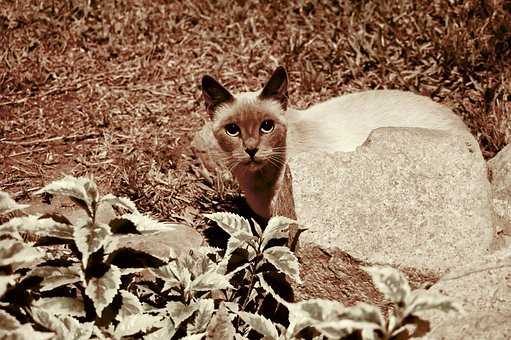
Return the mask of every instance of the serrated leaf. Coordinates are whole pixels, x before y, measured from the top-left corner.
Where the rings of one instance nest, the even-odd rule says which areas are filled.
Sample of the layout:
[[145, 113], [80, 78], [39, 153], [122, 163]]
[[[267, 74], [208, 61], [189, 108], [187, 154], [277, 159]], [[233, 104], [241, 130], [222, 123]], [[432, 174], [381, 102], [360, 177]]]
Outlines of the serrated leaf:
[[133, 274], [142, 272], [146, 270], [146, 268], [121, 268], [121, 276]]
[[282, 246], [277, 246], [266, 249], [263, 253], [263, 257], [280, 271], [285, 274], [292, 278], [296, 283], [301, 283], [301, 279], [299, 273], [299, 263], [297, 257], [293, 254], [289, 248]]
[[76, 245], [78, 249], [82, 255], [82, 262], [85, 268], [87, 265], [89, 256], [93, 253], [100, 249], [107, 239], [111, 234], [109, 226], [105, 224], [94, 224], [90, 221], [85, 225], [78, 227], [74, 230], [74, 240]]
[[111, 254], [117, 250], [119, 249], [119, 238], [115, 235], [107, 235], [102, 245], [105, 254]]
[[47, 236], [65, 239], [72, 239], [74, 229], [72, 225], [57, 222], [51, 218], [42, 218], [37, 215], [28, 215], [30, 216], [15, 217], [0, 226], [0, 231], [13, 231], [30, 233], [39, 236]]
[[137, 296], [125, 290], [120, 290], [121, 297], [122, 299], [122, 303], [118, 313], [115, 319], [120, 321], [131, 315], [139, 314], [143, 312], [143, 308]]
[[[391, 333], [391, 335], [400, 329], [405, 327], [406, 326], [400, 327], [399, 327], [401, 324], [401, 322], [399, 322], [398, 317], [394, 314], [390, 314], [388, 318], [387, 327], [386, 327], [388, 332], [389, 330]], [[384, 325], [383, 327], [380, 328], [384, 328]]]
[[85, 340], [90, 338], [93, 330], [93, 322], [85, 323], [80, 323], [72, 317], [61, 317], [55, 316], [39, 308], [32, 308], [30, 312], [35, 321], [47, 329], [52, 331], [56, 334], [52, 339], [64, 340], [68, 339]]
[[268, 223], [263, 233], [262, 238], [261, 249], [263, 249], [267, 246], [268, 242], [273, 239], [286, 238], [288, 237], [288, 230], [290, 225], [297, 222], [286, 217], [277, 216], [271, 218]]
[[[254, 249], [256, 238], [252, 236], [247, 234], [235, 233], [234, 236], [229, 238], [226, 251], [226, 255], [230, 255], [237, 249], [247, 249], [249, 253], [249, 260], [253, 259], [256, 255], [256, 251]], [[246, 242], [251, 242], [252, 246], [251, 246]]]
[[118, 197], [112, 194], [107, 194], [100, 199], [99, 204], [103, 203], [107, 203], [111, 205], [123, 208], [133, 213], [139, 213], [137, 208], [136, 207], [135, 203], [128, 198], [126, 197]]
[[104, 308], [110, 304], [117, 293], [119, 289], [121, 282], [121, 272], [119, 268], [115, 265], [111, 265], [109, 270], [100, 278], [91, 278], [87, 284], [85, 291], [86, 294], [93, 302], [97, 315], [100, 316]]
[[237, 232], [230, 238], [234, 238], [239, 240], [244, 243], [248, 244], [252, 246], [252, 248], [256, 248], [256, 242], [258, 239], [257, 237], [247, 233], [243, 232]]
[[377, 335], [375, 331], [371, 329], [363, 329], [361, 333], [361, 336], [363, 340], [381, 340], [381, 338]]
[[206, 256], [212, 254], [217, 255], [223, 250], [221, 249], [216, 247], [206, 246], [201, 246], [198, 248], [198, 252], [201, 254]]
[[289, 325], [287, 329], [286, 336], [289, 339], [305, 328], [319, 322], [323, 322], [335, 320], [346, 309], [341, 302], [321, 299], [312, 299], [295, 303], [288, 302], [281, 298], [265, 280], [262, 274], [257, 274], [261, 287], [280, 303], [288, 309], [289, 313]]
[[87, 180], [89, 181], [85, 181], [84, 186], [85, 191], [87, 195], [93, 202], [97, 202], [99, 199], [99, 193], [95, 182], [91, 179]]
[[242, 217], [233, 213], [225, 212], [217, 212], [215, 213], [203, 215], [207, 218], [217, 223], [217, 225], [225, 231], [232, 236], [236, 233], [241, 232], [252, 235], [251, 229], [249, 221]]
[[346, 308], [342, 314], [342, 317], [357, 321], [369, 322], [379, 326], [384, 329], [385, 325], [385, 321], [383, 316], [379, 308], [373, 305], [368, 304], [360, 302], [353, 306]]
[[311, 299], [309, 300], [301, 301], [297, 303], [291, 303], [287, 302], [285, 304], [289, 311], [289, 324], [287, 332], [288, 338], [295, 335], [305, 328], [322, 322], [327, 322], [337, 320], [340, 313], [342, 313], [345, 308], [341, 302], [321, 299]]
[[411, 290], [408, 282], [405, 276], [400, 271], [390, 267], [367, 267], [363, 269], [370, 274], [376, 288], [388, 299], [394, 303], [398, 304], [405, 301]]
[[173, 321], [169, 318], [164, 318], [160, 323], [160, 329], [144, 336], [144, 340], [152, 340], [171, 339], [174, 335], [176, 331]]
[[243, 321], [247, 324], [255, 331], [264, 336], [263, 340], [264, 339], [278, 339], [279, 335], [276, 328], [270, 320], [261, 315], [245, 312], [242, 311], [237, 313]]
[[228, 277], [224, 275], [218, 273], [214, 271], [209, 272], [205, 273], [198, 276], [193, 280], [190, 286], [190, 290], [195, 291], [204, 291], [219, 290], [224, 289], [233, 288], [229, 282]]
[[[225, 303], [221, 303], [217, 311], [212, 318], [212, 319], [207, 328], [207, 334], [206, 339], [211, 340], [232, 340], [235, 335], [235, 329], [230, 319], [226, 308]], [[235, 303], [236, 307], [239, 305]]]
[[135, 314], [124, 317], [115, 328], [114, 335], [118, 338], [125, 336], [133, 335], [142, 332], [146, 332], [151, 329], [160, 327], [162, 324], [160, 316], [155, 316], [147, 314]]
[[98, 201], [98, 195], [96, 185], [91, 179], [84, 177], [65, 176], [64, 178], [50, 183], [34, 193], [37, 194], [48, 193], [54, 195], [64, 195], [73, 198], [79, 202], [84, 204], [78, 204], [86, 209], [88, 214], [92, 217], [93, 203]]
[[235, 333], [234, 336], [235, 340], [249, 340], [248, 338], [238, 333]]
[[200, 299], [198, 303], [198, 309], [195, 317], [192, 323], [188, 325], [187, 330], [187, 334], [192, 334], [201, 333], [205, 331], [213, 315], [215, 307], [214, 306], [214, 301], [211, 299]]
[[413, 291], [410, 295], [406, 302], [404, 317], [423, 311], [428, 310], [434, 309], [446, 312], [454, 311], [455, 312], [463, 312], [462, 308], [450, 298], [443, 296], [436, 295], [426, 291]]
[[192, 275], [189, 269], [179, 261], [174, 261], [164, 266], [162, 266], [156, 269], [151, 269], [152, 272], [157, 276], [163, 279], [166, 284], [164, 290], [169, 289], [176, 287], [183, 287], [185, 291], [189, 291], [191, 284], [191, 279]]
[[237, 274], [239, 272], [248, 268], [251, 264], [252, 263], [248, 262], [243, 265], [236, 268], [232, 271], [226, 274], [224, 274], [229, 281], [233, 278], [233, 276]]
[[7, 340], [19, 340], [34, 339], [41, 340], [54, 339], [56, 334], [49, 332], [41, 332], [35, 331], [30, 323], [25, 323], [19, 327], [14, 330], [5, 331], [0, 328], [0, 338]]
[[189, 254], [184, 254], [180, 256], [178, 260], [180, 263], [191, 271], [193, 277], [196, 277], [202, 274], [212, 271], [216, 271], [218, 265], [212, 261], [208, 256], [203, 255], [199, 252], [194, 250], [190, 250]]
[[58, 297], [51, 297], [49, 298], [40, 298], [39, 300], [32, 302], [33, 306], [44, 310], [52, 315], [73, 316], [81, 317], [85, 316], [84, 304], [82, 298]]
[[25, 209], [25, 208], [29, 207], [29, 205], [23, 204], [19, 204], [12, 199], [9, 194], [3, 191], [0, 191], [0, 215], [9, 213], [13, 211]]
[[323, 322], [314, 324], [314, 328], [318, 330], [322, 334], [328, 337], [328, 338], [339, 339], [343, 338], [349, 335], [358, 330], [362, 330], [366, 329], [371, 330], [378, 328], [375, 324], [367, 322], [350, 320], [345, 319], [343, 320], [339, 320]]
[[178, 277], [173, 273], [178, 271], [175, 263], [171, 263], [161, 267], [155, 268], [149, 268], [150, 271], [156, 276], [164, 280], [164, 286], [162, 292], [180, 286], [180, 281]]
[[166, 308], [170, 316], [174, 323], [174, 326], [178, 329], [181, 323], [188, 319], [199, 307], [195, 305], [186, 305], [180, 302], [171, 301], [167, 303]]
[[14, 330], [20, 327], [21, 325], [17, 319], [13, 316], [5, 311], [0, 309], [0, 330], [6, 331], [13, 330]]
[[225, 308], [233, 313], [237, 314], [239, 310], [240, 306], [241, 307], [238, 303], [229, 301], [224, 301], [221, 303]]
[[15, 274], [16, 275], [1, 275], [0, 278], [0, 298], [4, 295], [7, 290], [9, 285], [13, 286], [16, 282], [16, 280], [19, 276]]
[[138, 213], [132, 213], [128, 214], [121, 215], [121, 219], [125, 219], [129, 221], [134, 224], [138, 232], [144, 232], [171, 231], [175, 228], [173, 224], [169, 223], [163, 222], [158, 221], [146, 215]]
[[[268, 284], [264, 278], [262, 273], [258, 273], [257, 276], [259, 282], [264, 291], [268, 293], [278, 302], [285, 306], [288, 310], [292, 307], [292, 303], [286, 301], [275, 292], [272, 287]], [[312, 300], [307, 300], [310, 301]]]
[[26, 276], [34, 276], [41, 277], [42, 279], [40, 291], [46, 291], [51, 290], [57, 287], [68, 284], [78, 282], [81, 280], [80, 273], [80, 269], [78, 266], [64, 267], [43, 266], [41, 267], [37, 267], [30, 271]]
[[186, 337], [181, 338], [181, 340], [200, 340], [206, 335], [205, 331], [204, 333], [190, 335], [184, 336]]
[[261, 226], [253, 219], [252, 218], [252, 223], [254, 227], [256, 235], [258, 238], [262, 236], [263, 232]]
[[3, 266], [18, 264], [26, 264], [30, 263], [35, 260], [40, 258], [44, 255], [36, 249], [30, 246], [24, 244], [16, 240], [9, 239], [5, 239], [0, 241], [0, 267]]

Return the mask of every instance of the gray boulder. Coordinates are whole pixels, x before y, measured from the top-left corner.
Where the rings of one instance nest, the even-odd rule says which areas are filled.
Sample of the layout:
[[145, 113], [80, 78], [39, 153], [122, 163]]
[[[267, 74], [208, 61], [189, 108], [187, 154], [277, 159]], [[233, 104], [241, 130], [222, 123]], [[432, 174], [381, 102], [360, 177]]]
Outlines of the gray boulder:
[[503, 149], [493, 158], [488, 163], [488, 169], [491, 180], [493, 195], [493, 202], [495, 214], [495, 223], [497, 235], [497, 239], [493, 247], [497, 249], [511, 245], [511, 143]]
[[431, 322], [431, 331], [428, 335], [427, 339], [504, 339], [511, 334], [511, 249], [507, 249], [485, 257], [474, 262], [468, 263], [453, 270], [442, 278], [429, 289], [432, 294], [441, 294], [450, 298], [459, 303], [465, 312], [465, 315], [447, 315], [434, 311], [424, 312], [420, 315]]
[[511, 333], [511, 316], [507, 314], [492, 312], [475, 312], [449, 319], [437, 327], [433, 328], [428, 334], [420, 339], [435, 340], [508, 340]]
[[451, 298], [460, 303], [462, 307], [467, 313], [478, 312], [495, 312], [507, 314], [511, 318], [511, 249], [500, 251], [454, 269], [444, 276], [435, 284], [430, 289], [431, 292], [441, 294]]
[[385, 263], [425, 269], [440, 274], [462, 263], [476, 259], [488, 253], [493, 237], [491, 196], [485, 163], [475, 139], [470, 135], [453, 136], [441, 131], [412, 128], [382, 128], [373, 131], [364, 145], [349, 153], [323, 153], [294, 155], [289, 162], [293, 179], [293, 186], [296, 210], [299, 222], [310, 229], [302, 234], [303, 242], [313, 242], [325, 247], [338, 247], [353, 256], [372, 263]]

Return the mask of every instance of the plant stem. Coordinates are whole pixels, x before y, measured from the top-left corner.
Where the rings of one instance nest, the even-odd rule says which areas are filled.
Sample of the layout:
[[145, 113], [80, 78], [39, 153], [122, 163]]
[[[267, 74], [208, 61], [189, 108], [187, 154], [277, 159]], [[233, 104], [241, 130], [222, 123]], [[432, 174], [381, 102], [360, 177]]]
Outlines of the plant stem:
[[251, 277], [249, 287], [247, 293], [247, 294], [242, 305], [242, 309], [240, 310], [244, 311], [250, 300], [250, 296], [253, 289], [255, 285], [255, 273], [256, 263], [255, 263], [250, 266], [251, 268], [250, 273]]

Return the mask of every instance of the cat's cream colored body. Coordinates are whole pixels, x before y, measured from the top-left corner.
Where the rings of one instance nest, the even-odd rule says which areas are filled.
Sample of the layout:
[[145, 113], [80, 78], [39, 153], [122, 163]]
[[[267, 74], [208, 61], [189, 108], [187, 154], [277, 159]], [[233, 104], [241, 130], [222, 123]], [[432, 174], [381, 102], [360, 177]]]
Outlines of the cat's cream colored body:
[[354, 151], [359, 146], [363, 144], [373, 129], [384, 127], [414, 127], [443, 130], [456, 134], [466, 134], [470, 132], [461, 119], [448, 108], [424, 96], [397, 90], [373, 90], [344, 95], [312, 106], [305, 110], [287, 109], [286, 118], [288, 127], [287, 138], [288, 151], [290, 155], [297, 152], [312, 151], [317, 150], [331, 152], [341, 151], [346, 152]]
[[[206, 107], [212, 121], [205, 129], [210, 131], [203, 139], [208, 144], [215, 144], [210, 150], [210, 154], [223, 159], [226, 166], [230, 169], [245, 195], [248, 204], [259, 217], [268, 218], [282, 213], [284, 205], [292, 206], [292, 194], [290, 176], [285, 176], [289, 171], [286, 161], [296, 153], [320, 151], [325, 152], [351, 152], [364, 143], [374, 129], [385, 127], [399, 127], [422, 128], [441, 130], [457, 135], [471, 134], [460, 118], [448, 108], [435, 102], [429, 98], [408, 92], [393, 90], [375, 90], [343, 95], [312, 106], [305, 110], [292, 109], [288, 107], [287, 73], [283, 67], [278, 67], [261, 91], [232, 94], [214, 79], [209, 76], [203, 76], [202, 86]], [[267, 131], [263, 129], [263, 123], [269, 123], [273, 127]], [[287, 213], [290, 218], [295, 213]]]

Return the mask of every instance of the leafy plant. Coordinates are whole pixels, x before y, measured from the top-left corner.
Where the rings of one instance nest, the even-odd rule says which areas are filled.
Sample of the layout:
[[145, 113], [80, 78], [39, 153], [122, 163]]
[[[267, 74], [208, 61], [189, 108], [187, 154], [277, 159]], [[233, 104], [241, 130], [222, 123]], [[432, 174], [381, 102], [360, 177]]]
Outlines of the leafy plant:
[[[373, 340], [408, 339], [413, 336], [423, 335], [429, 330], [427, 321], [421, 319], [416, 313], [428, 310], [451, 311], [462, 312], [462, 308], [449, 299], [441, 296], [436, 296], [424, 291], [418, 290], [412, 291], [404, 275], [396, 269], [388, 267], [372, 267], [366, 269], [371, 276], [376, 287], [395, 307], [387, 320], [376, 306], [365, 303], [359, 303], [355, 306], [347, 307], [338, 302], [319, 299], [290, 303], [280, 298], [264, 280], [260, 278], [262, 286], [289, 310], [289, 325], [284, 333], [281, 328], [278, 337], [270, 337], [281, 339], [296, 339], [302, 331], [308, 329], [318, 336], [337, 339], [369, 339]], [[270, 333], [275, 335], [278, 328], [268, 324], [264, 319], [257, 315], [249, 315], [254, 320], [251, 324], [259, 333], [268, 337]], [[410, 333], [413, 328], [414, 332]]]
[[[150, 234], [170, 227], [141, 214], [129, 199], [110, 195], [100, 196], [94, 182], [88, 178], [67, 176], [42, 188], [37, 194], [68, 196], [87, 214], [73, 225], [65, 216], [56, 213], [15, 217], [0, 226], [0, 336], [9, 338], [72, 339], [143, 337], [147, 339], [259, 339], [341, 338], [360, 339], [405, 339], [412, 335], [410, 326], [422, 326], [424, 322], [415, 313], [425, 310], [459, 311], [458, 307], [446, 298], [432, 296], [424, 291], [412, 291], [405, 277], [397, 270], [390, 268], [366, 268], [376, 286], [395, 307], [387, 319], [376, 306], [362, 303], [346, 308], [340, 302], [317, 299], [293, 302], [287, 294], [288, 280], [300, 281], [298, 260], [294, 253], [276, 241], [287, 237], [289, 226], [295, 221], [282, 217], [272, 217], [264, 229], [254, 221], [229, 213], [213, 213], [206, 216], [230, 235], [226, 250], [205, 246], [163, 259], [148, 253], [127, 249], [118, 242], [126, 234]], [[111, 219], [107, 225], [97, 221], [98, 207], [104, 204], [112, 205], [125, 212]], [[6, 193], [0, 192], [0, 215], [26, 208], [12, 200]], [[37, 242], [25, 242], [22, 236], [27, 233], [37, 236]], [[416, 327], [414, 335], [420, 333], [424, 328]], [[140, 262], [140, 256], [152, 260]]]
[[[149, 233], [167, 229], [167, 225], [140, 214], [133, 203], [128, 199], [108, 194], [100, 198], [95, 182], [88, 178], [67, 176], [49, 184], [36, 193], [41, 194], [67, 196], [86, 212], [86, 217], [73, 224], [64, 216], [56, 213], [15, 217], [0, 226], [0, 234], [7, 239], [1, 240], [0, 267], [4, 275], [0, 276], [0, 300], [7, 311], [18, 320], [18, 327], [9, 330], [14, 334], [19, 330], [24, 336], [33, 330], [24, 324], [36, 325], [40, 329], [55, 333], [57, 337], [66, 338], [72, 334], [79, 338], [89, 338], [93, 331], [97, 334], [107, 333], [111, 328], [99, 330], [98, 325], [116, 324], [120, 328], [119, 332], [127, 332], [125, 322], [133, 313], [133, 306], [141, 307], [138, 298], [126, 290], [132, 278], [123, 281], [123, 277], [132, 275], [136, 270], [125, 270], [131, 267], [136, 268], [140, 262], [134, 261], [132, 265], [123, 258], [123, 269], [117, 265], [118, 259], [126, 254], [125, 249], [116, 246], [121, 233]], [[109, 225], [97, 222], [98, 207], [103, 204], [109, 204], [129, 212], [111, 220]], [[16, 204], [7, 194], [2, 192], [0, 196], [0, 213], [6, 213], [26, 206]], [[53, 259], [47, 246], [57, 247], [63, 245], [62, 256]], [[38, 236], [36, 244], [25, 244], [21, 235], [27, 233]], [[152, 254], [142, 254], [138, 251], [137, 255], [152, 258]], [[129, 319], [131, 330], [138, 324]], [[164, 263], [158, 259], [154, 259], [153, 263]], [[137, 313], [143, 311], [138, 307]]]

